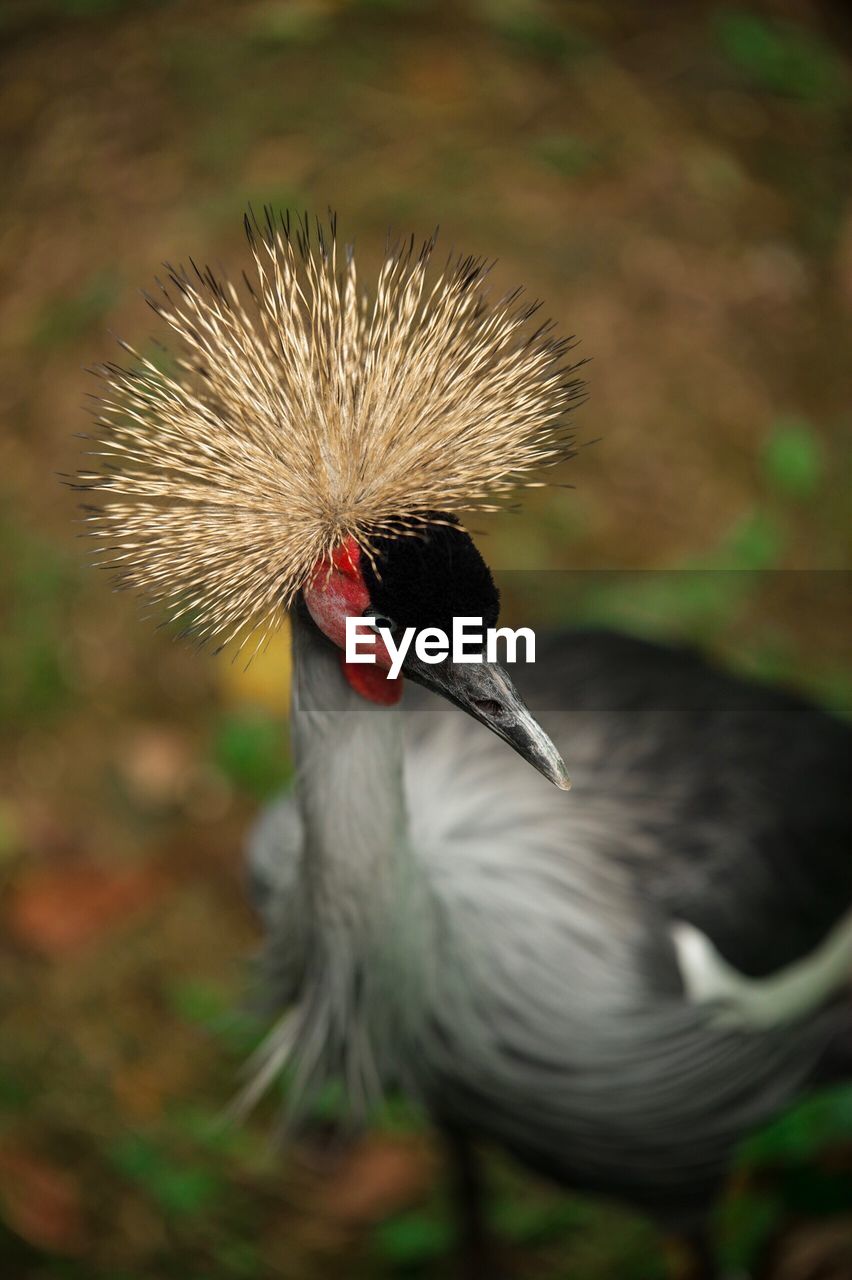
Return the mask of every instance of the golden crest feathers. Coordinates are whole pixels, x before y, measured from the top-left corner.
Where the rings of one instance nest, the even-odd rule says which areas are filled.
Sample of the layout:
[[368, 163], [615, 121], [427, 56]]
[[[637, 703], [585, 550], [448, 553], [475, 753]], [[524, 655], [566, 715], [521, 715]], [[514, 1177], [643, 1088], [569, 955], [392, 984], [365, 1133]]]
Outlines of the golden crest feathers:
[[511, 490], [535, 483], [538, 471], [571, 455], [565, 418], [583, 388], [565, 359], [571, 343], [554, 336], [552, 324], [532, 324], [535, 310], [516, 293], [492, 302], [487, 293], [488, 263], [465, 257], [435, 268], [435, 239], [416, 249], [413, 241], [388, 249], [373, 292], [361, 289], [352, 251], [339, 248], [334, 219], [328, 229], [267, 212], [265, 224], [245, 219], [254, 270], [241, 291], [206, 270], [173, 270], [151, 305], [178, 340], [171, 368], [129, 349], [134, 366], [104, 365], [95, 370], [105, 382], [78, 485], [100, 503], [86, 508], [101, 563], [115, 570], [119, 586], [139, 589], [202, 639], [276, 625], [319, 560], [349, 535], [366, 548], [376, 532], [413, 531], [429, 512], [494, 509]]

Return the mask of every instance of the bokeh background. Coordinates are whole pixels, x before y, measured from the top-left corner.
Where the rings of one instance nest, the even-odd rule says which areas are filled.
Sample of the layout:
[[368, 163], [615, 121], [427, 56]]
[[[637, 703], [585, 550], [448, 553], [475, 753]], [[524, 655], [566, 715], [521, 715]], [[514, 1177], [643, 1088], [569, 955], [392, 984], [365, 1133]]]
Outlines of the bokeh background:
[[[326, 1098], [315, 1138], [282, 1157], [271, 1147], [275, 1098], [241, 1128], [219, 1122], [261, 1025], [242, 1005], [257, 928], [243, 896], [241, 837], [256, 807], [288, 779], [286, 639], [249, 669], [193, 652], [138, 619], [136, 606], [86, 567], [73, 500], [54, 475], [75, 469], [89, 362], [115, 356], [111, 329], [144, 348], [155, 322], [139, 296], [164, 261], [196, 257], [238, 271], [246, 257], [240, 221], [247, 202], [340, 213], [343, 231], [374, 252], [390, 227], [425, 235], [439, 222], [445, 244], [499, 258], [497, 281], [525, 284], [582, 343], [592, 395], [576, 419], [585, 447], [562, 478], [576, 486], [534, 494], [523, 517], [493, 521], [483, 549], [503, 576], [509, 610], [544, 623], [596, 618], [701, 642], [735, 667], [802, 688], [842, 713], [852, 707], [848, 647], [849, 350], [852, 273], [850, 9], [840, 0], [747, 0], [744, 6], [669, 0], [646, 4], [573, 0], [4, 0], [0, 5], [0, 591], [0, 878], [0, 1271], [6, 1277], [130, 1280], [446, 1276], [453, 1243], [446, 1182], [433, 1144], [414, 1116], [390, 1106], [372, 1137], [342, 1152], [321, 1139], [334, 1124], [337, 1099]], [[852, 1092], [839, 1089], [799, 1108], [744, 1150], [717, 1216], [723, 1253], [734, 1264], [764, 1254], [772, 1280], [839, 1280], [852, 1274]], [[535, 1183], [493, 1158], [494, 1221], [518, 1277], [649, 1278], [663, 1275], [664, 1249], [653, 1229], [633, 1215]], [[581, 569], [569, 594], [509, 570]]]

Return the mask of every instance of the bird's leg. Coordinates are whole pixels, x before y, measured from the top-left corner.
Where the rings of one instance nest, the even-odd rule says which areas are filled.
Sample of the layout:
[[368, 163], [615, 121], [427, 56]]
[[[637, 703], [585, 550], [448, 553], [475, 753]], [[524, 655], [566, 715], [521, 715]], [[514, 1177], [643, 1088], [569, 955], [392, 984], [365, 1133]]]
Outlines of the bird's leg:
[[681, 1231], [666, 1237], [666, 1251], [668, 1270], [671, 1280], [720, 1280], [716, 1264], [715, 1253], [707, 1228], [701, 1225], [688, 1231]]
[[477, 1150], [471, 1140], [455, 1129], [446, 1129], [444, 1133], [451, 1168], [454, 1206], [458, 1221], [461, 1273], [465, 1280], [498, 1280], [501, 1271], [495, 1260], [493, 1243], [485, 1223], [483, 1182]]
[[749, 1280], [743, 1273], [732, 1274], [721, 1270], [718, 1264], [711, 1232], [707, 1225], [702, 1224], [668, 1238], [669, 1269], [672, 1280]]

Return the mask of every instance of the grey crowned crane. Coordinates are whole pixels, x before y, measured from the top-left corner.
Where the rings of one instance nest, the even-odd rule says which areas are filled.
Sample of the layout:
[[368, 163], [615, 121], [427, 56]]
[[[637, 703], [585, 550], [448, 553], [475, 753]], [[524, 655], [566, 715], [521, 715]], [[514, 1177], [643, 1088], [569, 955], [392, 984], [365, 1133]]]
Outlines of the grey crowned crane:
[[[608, 634], [567, 634], [540, 645], [535, 666], [519, 667], [518, 690], [500, 664], [425, 663], [410, 649], [399, 680], [388, 677], [390, 640], [409, 627], [449, 629], [459, 615], [497, 622], [499, 594], [459, 514], [491, 506], [571, 451], [564, 420], [579, 392], [563, 343], [514, 296], [490, 300], [482, 262], [466, 259], [433, 270], [433, 245], [389, 249], [371, 300], [360, 290], [351, 251], [339, 263], [336, 236], [268, 216], [265, 226], [246, 221], [256, 269], [245, 297], [207, 272], [176, 272], [152, 304], [179, 339], [183, 355], [170, 371], [138, 358], [131, 370], [111, 365], [82, 486], [100, 498], [92, 526], [121, 585], [141, 589], [202, 638], [264, 633], [289, 609], [295, 646], [292, 733], [298, 784], [262, 817], [251, 840], [252, 883], [268, 932], [266, 973], [283, 1015], [258, 1056], [246, 1104], [289, 1064], [294, 1108], [330, 1078], [342, 1079], [356, 1113], [393, 1087], [418, 1100], [451, 1139], [467, 1194], [470, 1266], [488, 1276], [476, 1213], [473, 1144], [487, 1138], [563, 1184], [623, 1199], [696, 1241], [736, 1143], [844, 1058], [852, 951], [849, 729], [795, 698], [722, 675], [691, 654]], [[350, 665], [343, 654], [346, 617], [375, 619], [377, 666]], [[696, 1252], [696, 1274], [714, 1275], [708, 1249]]]

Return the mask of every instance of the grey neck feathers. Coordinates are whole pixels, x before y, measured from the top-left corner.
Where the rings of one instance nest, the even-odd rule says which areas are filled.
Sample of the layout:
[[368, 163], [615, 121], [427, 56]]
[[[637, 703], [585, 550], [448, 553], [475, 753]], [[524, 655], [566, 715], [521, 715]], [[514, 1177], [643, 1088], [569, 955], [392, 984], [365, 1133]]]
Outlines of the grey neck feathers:
[[399, 708], [374, 705], [352, 690], [341, 671], [338, 652], [297, 608], [293, 613], [294, 679], [291, 717], [298, 797], [305, 828], [304, 868], [311, 941], [305, 996], [300, 1007], [304, 1021], [301, 1033], [314, 1047], [307, 1074], [344, 1073], [352, 1101], [368, 1101], [391, 1039], [396, 1039], [421, 1004], [423, 965], [431, 906], [429, 895], [410, 852], [403, 782], [402, 724]]
[[402, 776], [402, 744], [399, 708], [374, 705], [352, 690], [341, 671], [337, 650], [321, 636], [311, 622], [297, 615], [294, 621], [294, 692], [291, 719], [297, 771], [297, 793], [307, 835], [306, 870], [312, 907], [322, 931], [351, 939], [373, 929], [377, 914], [388, 908], [398, 861], [404, 852], [407, 828]]

